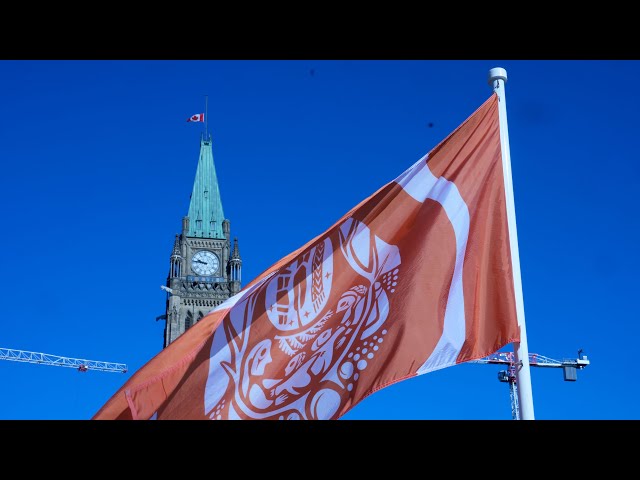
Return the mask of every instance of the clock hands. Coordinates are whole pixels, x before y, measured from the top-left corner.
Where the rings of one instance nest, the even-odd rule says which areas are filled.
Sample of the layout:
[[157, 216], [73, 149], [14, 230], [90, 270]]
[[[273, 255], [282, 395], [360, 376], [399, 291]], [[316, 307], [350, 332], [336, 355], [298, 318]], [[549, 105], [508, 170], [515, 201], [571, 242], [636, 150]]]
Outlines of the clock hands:
[[[192, 259], [194, 271], [195, 272], [200, 275], [209, 274], [218, 270], [218, 260], [215, 254], [208, 252], [203, 255], [199, 254], [194, 256]], [[200, 267], [195, 266], [196, 263], [200, 264]]]

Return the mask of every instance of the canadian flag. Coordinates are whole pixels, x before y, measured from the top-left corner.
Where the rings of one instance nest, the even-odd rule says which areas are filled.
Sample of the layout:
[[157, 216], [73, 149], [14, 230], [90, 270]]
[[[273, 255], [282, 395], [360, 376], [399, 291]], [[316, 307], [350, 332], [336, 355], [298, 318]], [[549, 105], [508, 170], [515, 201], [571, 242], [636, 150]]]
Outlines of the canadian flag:
[[187, 119], [187, 122], [203, 122], [204, 120], [204, 113], [201, 113], [193, 115]]

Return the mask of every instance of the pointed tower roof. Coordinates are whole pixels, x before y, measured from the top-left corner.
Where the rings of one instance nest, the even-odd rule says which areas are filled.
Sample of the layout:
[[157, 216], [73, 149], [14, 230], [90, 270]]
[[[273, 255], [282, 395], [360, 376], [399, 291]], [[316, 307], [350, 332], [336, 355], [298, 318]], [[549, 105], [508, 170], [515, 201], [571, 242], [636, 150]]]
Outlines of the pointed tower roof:
[[174, 244], [172, 252], [172, 256], [181, 256], [180, 247], [179, 236], [177, 233], [175, 236]]
[[239, 247], [238, 246], [238, 240], [236, 236], [234, 239], [234, 245], [231, 257], [233, 259], [240, 259]]
[[189, 222], [189, 229], [186, 236], [206, 238], [225, 238], [222, 227], [224, 216], [212, 151], [211, 136], [207, 139], [201, 138], [199, 159], [188, 212]]

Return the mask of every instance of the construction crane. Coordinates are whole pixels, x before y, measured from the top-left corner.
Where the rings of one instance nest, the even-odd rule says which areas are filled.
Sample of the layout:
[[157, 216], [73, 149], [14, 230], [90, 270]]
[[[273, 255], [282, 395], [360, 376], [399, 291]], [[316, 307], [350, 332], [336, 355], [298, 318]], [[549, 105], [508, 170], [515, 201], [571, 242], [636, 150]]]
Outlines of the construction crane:
[[3, 348], [0, 347], [0, 360], [5, 360], [55, 366], [63, 367], [74, 368], [81, 372], [85, 372], [89, 370], [94, 370], [108, 372], [116, 372], [127, 373], [127, 364], [65, 357], [43, 353]]
[[[498, 371], [498, 381], [508, 383], [509, 387], [512, 415], [513, 420], [520, 420], [520, 411], [517, 392], [516, 373], [516, 368], [521, 362], [516, 365], [514, 352], [499, 352], [480, 359], [470, 361], [466, 363], [492, 364], [507, 365], [507, 370]], [[529, 362], [531, 367], [562, 368], [565, 381], [577, 381], [577, 370], [584, 368], [591, 363], [581, 349], [578, 352], [578, 359], [571, 359], [557, 360], [535, 353], [529, 353]]]

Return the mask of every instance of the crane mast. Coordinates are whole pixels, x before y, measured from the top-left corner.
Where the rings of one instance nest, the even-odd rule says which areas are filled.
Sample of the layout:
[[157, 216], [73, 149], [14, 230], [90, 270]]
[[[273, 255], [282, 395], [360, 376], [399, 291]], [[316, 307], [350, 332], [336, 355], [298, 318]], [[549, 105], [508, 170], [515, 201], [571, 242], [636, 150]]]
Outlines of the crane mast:
[[85, 372], [89, 370], [94, 370], [108, 372], [116, 372], [127, 373], [127, 365], [122, 363], [73, 358], [54, 355], [44, 353], [4, 348], [0, 347], [0, 360], [4, 360], [62, 367], [74, 368], [81, 372]]

